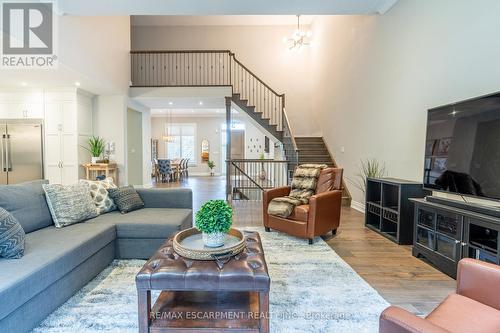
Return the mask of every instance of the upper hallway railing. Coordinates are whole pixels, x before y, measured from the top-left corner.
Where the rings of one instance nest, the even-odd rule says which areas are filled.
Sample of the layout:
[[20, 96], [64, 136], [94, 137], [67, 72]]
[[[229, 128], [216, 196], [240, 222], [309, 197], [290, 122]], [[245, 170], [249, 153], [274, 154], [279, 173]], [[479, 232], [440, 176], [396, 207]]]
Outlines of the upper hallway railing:
[[254, 112], [260, 113], [262, 119], [268, 119], [270, 125], [275, 125], [278, 131], [283, 131], [284, 135], [289, 137], [292, 148], [289, 152], [298, 151], [288, 119], [285, 108], [285, 95], [278, 93], [236, 58], [235, 54], [228, 50], [185, 50], [181, 51], [163, 50], [151, 51], [131, 51], [131, 87], [198, 87], [231, 86], [233, 95], [246, 102], [249, 106], [254, 107]]

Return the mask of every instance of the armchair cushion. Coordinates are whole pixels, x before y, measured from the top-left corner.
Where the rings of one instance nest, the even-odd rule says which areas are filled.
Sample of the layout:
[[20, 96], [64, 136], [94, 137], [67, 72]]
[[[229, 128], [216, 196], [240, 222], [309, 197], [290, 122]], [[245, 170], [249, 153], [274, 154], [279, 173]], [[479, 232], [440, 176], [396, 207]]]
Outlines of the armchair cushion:
[[321, 172], [317, 182], [316, 193], [317, 194], [333, 190], [337, 190], [341, 189], [342, 175], [342, 169], [334, 168], [324, 168]]
[[298, 221], [306, 222], [308, 221], [309, 211], [309, 205], [300, 205], [295, 207], [290, 216], [288, 216], [288, 219]]
[[469, 298], [456, 294], [451, 294], [435, 309], [425, 318], [430, 322], [451, 332], [457, 333], [478, 332], [500, 332], [500, 311]]

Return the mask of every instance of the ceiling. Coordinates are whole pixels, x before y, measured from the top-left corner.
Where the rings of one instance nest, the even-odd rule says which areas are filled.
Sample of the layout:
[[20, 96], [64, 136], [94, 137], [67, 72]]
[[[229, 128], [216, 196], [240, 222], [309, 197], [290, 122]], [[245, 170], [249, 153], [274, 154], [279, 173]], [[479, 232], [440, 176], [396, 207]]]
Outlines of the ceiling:
[[[211, 109], [207, 108], [188, 109], [190, 108], [182, 109], [175, 108], [171, 109], [166, 108], [162, 109], [151, 109], [151, 115], [154, 117], [167, 117], [171, 115], [173, 117], [181, 117], [179, 116], [188, 117], [194, 117], [192, 116], [201, 117], [225, 117], [225, 109], [219, 109], [215, 108]], [[233, 115], [239, 113], [233, 109], [232, 111]]]
[[250, 1], [240, 0], [170, 0], [166, 1], [152, 0], [109, 0], [105, 1], [99, 0], [58, 0], [57, 5], [58, 12], [62, 15], [294, 15], [298, 14], [311, 15], [358, 15], [383, 14], [393, 6], [398, 0], [281, 0], [254, 0]]
[[159, 97], [143, 96], [134, 97], [134, 100], [151, 109], [162, 109], [177, 110], [181, 109], [184, 110], [188, 109], [203, 110], [209, 109], [214, 110], [225, 110], [225, 101], [224, 97]]
[[[232, 15], [192, 16], [188, 15], [184, 16], [147, 15], [146, 15], [138, 15], [130, 17], [132, 26], [238, 26], [285, 26], [296, 25], [297, 21], [296, 15]], [[301, 25], [310, 25], [314, 17], [310, 15], [300, 16], [300, 21]]]

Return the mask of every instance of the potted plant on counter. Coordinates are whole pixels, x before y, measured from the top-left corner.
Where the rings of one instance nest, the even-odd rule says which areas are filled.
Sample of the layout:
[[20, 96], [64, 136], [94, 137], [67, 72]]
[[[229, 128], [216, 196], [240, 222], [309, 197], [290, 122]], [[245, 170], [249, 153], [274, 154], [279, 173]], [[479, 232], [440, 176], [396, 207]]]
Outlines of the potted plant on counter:
[[88, 147], [82, 147], [91, 153], [91, 163], [93, 164], [97, 163], [103, 152], [105, 147], [105, 143], [103, 139], [97, 136], [94, 136], [88, 139]]
[[232, 214], [233, 216], [232, 208], [223, 200], [210, 200], [205, 203], [195, 215], [195, 225], [197, 229], [201, 231], [204, 245], [208, 247], [219, 247], [224, 245], [227, 233], [230, 229], [232, 224]]
[[214, 171], [215, 165], [214, 161], [211, 161], [211, 160], [207, 162], [207, 164], [210, 170], [210, 175], [213, 176], [214, 176]]

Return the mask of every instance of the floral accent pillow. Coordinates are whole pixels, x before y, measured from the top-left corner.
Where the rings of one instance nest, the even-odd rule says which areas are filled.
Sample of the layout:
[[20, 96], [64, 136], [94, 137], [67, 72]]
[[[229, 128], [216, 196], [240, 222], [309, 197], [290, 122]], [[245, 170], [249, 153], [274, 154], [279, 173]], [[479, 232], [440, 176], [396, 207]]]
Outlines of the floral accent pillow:
[[117, 188], [117, 187], [113, 182], [113, 178], [109, 177], [105, 179], [93, 181], [89, 180], [80, 180], [80, 184], [85, 184], [89, 186], [91, 195], [95, 205], [97, 209], [98, 214], [103, 214], [111, 211], [116, 210], [116, 206], [113, 200], [109, 195], [108, 189]]

